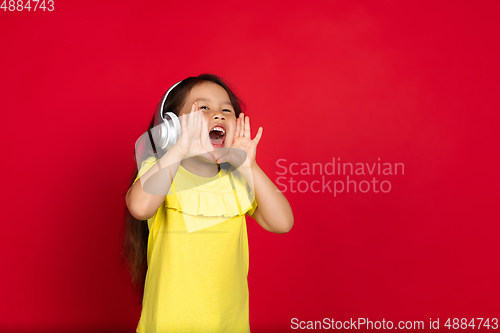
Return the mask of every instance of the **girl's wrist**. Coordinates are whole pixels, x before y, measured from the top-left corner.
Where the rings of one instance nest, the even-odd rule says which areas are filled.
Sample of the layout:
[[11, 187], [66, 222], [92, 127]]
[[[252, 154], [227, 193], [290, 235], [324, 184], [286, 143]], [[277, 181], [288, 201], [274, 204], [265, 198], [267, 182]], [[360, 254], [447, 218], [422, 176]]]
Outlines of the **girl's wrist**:
[[247, 159], [242, 165], [243, 167], [247, 169], [254, 170], [254, 169], [258, 168], [257, 162], [255, 161], [252, 162]]
[[[162, 161], [161, 167], [166, 167], [173, 164], [182, 162], [186, 157], [186, 154], [183, 153], [181, 149], [180, 149], [174, 145], [171, 149], [168, 150], [165, 154], [160, 160], [161, 163]], [[167, 165], [162, 165], [164, 164], [169, 164]]]
[[181, 158], [181, 160], [186, 158], [188, 156], [189, 152], [184, 149], [180, 148], [177, 144], [173, 144], [175, 145], [170, 149], [170, 151], [174, 151], [174, 154]]

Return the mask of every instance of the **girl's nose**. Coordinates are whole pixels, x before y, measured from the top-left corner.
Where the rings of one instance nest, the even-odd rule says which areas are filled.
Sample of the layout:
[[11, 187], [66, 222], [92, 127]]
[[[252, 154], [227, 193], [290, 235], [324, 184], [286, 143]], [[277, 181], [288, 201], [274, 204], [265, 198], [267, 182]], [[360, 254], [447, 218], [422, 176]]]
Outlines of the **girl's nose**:
[[213, 119], [216, 119], [225, 120], [225, 117], [221, 111], [215, 111], [212, 116]]

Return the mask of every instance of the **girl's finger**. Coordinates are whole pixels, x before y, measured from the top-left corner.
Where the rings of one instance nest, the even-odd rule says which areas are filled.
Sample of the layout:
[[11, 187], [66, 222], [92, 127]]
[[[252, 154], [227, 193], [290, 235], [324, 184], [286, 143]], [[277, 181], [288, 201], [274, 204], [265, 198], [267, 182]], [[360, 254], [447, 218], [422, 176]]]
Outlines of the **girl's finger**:
[[191, 112], [185, 116], [189, 116], [187, 123], [189, 127], [192, 127], [194, 123], [194, 115], [196, 108], [196, 102], [192, 104]]
[[240, 119], [239, 117], [236, 121], [236, 126], [234, 139], [238, 138], [239, 136]]
[[193, 127], [194, 125], [196, 129], [197, 112], [198, 110], [196, 103], [197, 104], [195, 101], [194, 106], [194, 110], [192, 111], [193, 119]]
[[259, 127], [259, 128], [258, 132], [256, 136], [252, 141], [253, 141], [257, 144], [258, 144], [262, 136], [263, 131], [263, 127]]
[[207, 125], [206, 123], [204, 114], [202, 110], [199, 110], [199, 116], [198, 114], [199, 120], [198, 118], [199, 124], [200, 133], [203, 133], [203, 131], [207, 131], [207, 136], [208, 134]]
[[206, 122], [202, 111], [200, 111], [200, 116], [201, 130], [200, 132], [201, 142], [205, 144], [203, 145], [209, 148], [212, 147], [210, 140], [209, 134]]
[[245, 124], [244, 123], [244, 119], [245, 117], [243, 112], [241, 113], [240, 114], [240, 131], [239, 136], [242, 137], [244, 136], [244, 128]]
[[250, 129], [250, 123], [249, 118], [247, 115], [245, 118], [245, 127], [244, 136], [250, 139], [251, 138]]
[[180, 115], [181, 121], [181, 132], [184, 132], [186, 128], [187, 124], [186, 117], [186, 115], [182, 115], [181, 117]]
[[199, 129], [200, 128], [199, 113], [198, 109], [197, 109], [194, 114], [194, 116], [195, 124], [194, 122], [195, 129]]
[[197, 107], [196, 110], [194, 114], [194, 127], [196, 130], [200, 130], [200, 109], [199, 111]]

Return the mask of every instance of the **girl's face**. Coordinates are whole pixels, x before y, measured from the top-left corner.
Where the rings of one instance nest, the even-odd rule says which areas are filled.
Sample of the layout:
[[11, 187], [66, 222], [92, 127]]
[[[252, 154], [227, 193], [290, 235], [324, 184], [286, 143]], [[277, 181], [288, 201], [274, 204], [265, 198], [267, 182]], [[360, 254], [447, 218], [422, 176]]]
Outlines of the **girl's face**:
[[198, 103], [199, 109], [203, 111], [204, 117], [213, 148], [227, 148], [231, 147], [234, 138], [236, 127], [236, 116], [235, 111], [231, 103], [228, 95], [224, 88], [213, 82], [206, 81], [193, 87], [188, 95], [185, 103], [179, 112], [179, 116], [190, 113], [192, 106], [195, 101]]

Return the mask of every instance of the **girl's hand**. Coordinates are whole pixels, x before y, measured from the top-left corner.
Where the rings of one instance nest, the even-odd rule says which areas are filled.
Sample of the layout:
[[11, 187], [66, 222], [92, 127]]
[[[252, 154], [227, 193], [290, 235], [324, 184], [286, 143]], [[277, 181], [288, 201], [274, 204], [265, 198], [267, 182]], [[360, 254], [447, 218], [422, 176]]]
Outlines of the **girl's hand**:
[[207, 149], [213, 148], [210, 141], [206, 123], [205, 122], [203, 112], [198, 109], [198, 105], [195, 101], [192, 106], [191, 112], [189, 114], [185, 114], [179, 117], [181, 124], [181, 136], [176, 142], [173, 147], [180, 151], [180, 152], [184, 158], [200, 155], [207, 152]]
[[237, 120], [236, 129], [234, 140], [227, 154], [217, 159], [218, 163], [228, 162], [237, 168], [241, 166], [252, 167], [256, 165], [256, 148], [262, 136], [263, 128], [260, 126], [258, 132], [253, 140], [251, 140], [250, 121], [248, 116], [245, 117], [243, 111]]

